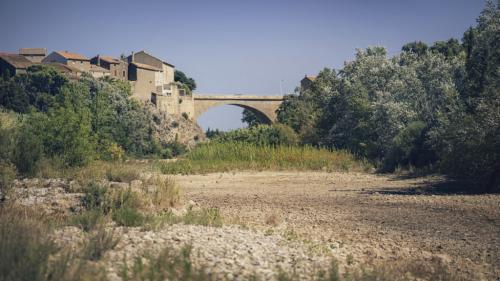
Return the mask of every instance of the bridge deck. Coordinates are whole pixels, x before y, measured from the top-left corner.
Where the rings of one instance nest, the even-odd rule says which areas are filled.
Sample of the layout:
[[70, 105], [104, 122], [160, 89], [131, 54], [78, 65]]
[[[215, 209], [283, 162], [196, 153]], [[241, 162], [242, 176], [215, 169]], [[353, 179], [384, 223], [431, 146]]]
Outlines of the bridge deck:
[[205, 94], [193, 94], [194, 100], [211, 100], [226, 101], [230, 100], [249, 101], [283, 101], [284, 97], [282, 96], [273, 96], [269, 95], [265, 96], [253, 95], [225, 95]]

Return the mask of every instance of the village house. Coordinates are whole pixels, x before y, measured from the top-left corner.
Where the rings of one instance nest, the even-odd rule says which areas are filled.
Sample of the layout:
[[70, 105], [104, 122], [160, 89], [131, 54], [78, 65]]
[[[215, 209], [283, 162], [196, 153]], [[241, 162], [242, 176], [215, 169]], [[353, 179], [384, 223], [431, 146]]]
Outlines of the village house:
[[90, 71], [90, 60], [82, 55], [65, 51], [54, 51], [42, 60], [42, 63], [59, 63], [71, 66], [76, 68], [82, 71]]
[[35, 64], [23, 56], [16, 54], [0, 53], [0, 73], [5, 74], [9, 76], [13, 76], [17, 74], [26, 73], [26, 69], [30, 66]]
[[91, 65], [95, 65], [103, 68], [109, 71], [110, 76], [119, 79], [124, 80], [128, 80], [128, 63], [123, 60], [116, 59], [110, 56], [97, 55], [90, 60]]
[[37, 63], [41, 63], [44, 58], [45, 58], [47, 54], [47, 50], [44, 48], [20, 48], [19, 51], [19, 55], [24, 56], [24, 57], [32, 62]]

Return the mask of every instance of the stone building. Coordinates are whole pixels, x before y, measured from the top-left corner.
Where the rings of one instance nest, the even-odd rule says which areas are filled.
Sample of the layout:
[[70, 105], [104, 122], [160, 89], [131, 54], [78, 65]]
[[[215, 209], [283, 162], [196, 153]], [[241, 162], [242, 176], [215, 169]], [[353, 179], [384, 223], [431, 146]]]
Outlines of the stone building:
[[91, 65], [96, 65], [101, 67], [109, 71], [111, 77], [123, 80], [128, 80], [128, 63], [123, 60], [116, 59], [110, 56], [97, 55], [90, 60]]
[[84, 72], [90, 72], [91, 67], [90, 60], [86, 57], [82, 55], [65, 51], [54, 51], [42, 60], [42, 63], [59, 63], [71, 66], [80, 70]]
[[132, 84], [133, 96], [139, 100], [144, 101], [151, 101], [159, 110], [168, 114], [177, 115], [187, 114], [190, 118], [194, 116], [194, 103], [192, 95], [188, 95], [185, 89], [178, 83], [174, 81], [174, 74], [175, 70], [174, 65], [170, 64], [143, 51], [133, 53], [126, 58], [129, 65], [129, 73], [128, 77]]
[[45, 58], [47, 54], [47, 50], [44, 48], [20, 48], [19, 51], [19, 55], [23, 56], [27, 59], [35, 63], [41, 63], [44, 58]]
[[9, 76], [13, 76], [17, 74], [26, 73], [26, 69], [30, 66], [35, 64], [23, 56], [16, 54], [12, 54], [0, 53], [0, 72], [2, 75], [6, 73], [8, 73]]

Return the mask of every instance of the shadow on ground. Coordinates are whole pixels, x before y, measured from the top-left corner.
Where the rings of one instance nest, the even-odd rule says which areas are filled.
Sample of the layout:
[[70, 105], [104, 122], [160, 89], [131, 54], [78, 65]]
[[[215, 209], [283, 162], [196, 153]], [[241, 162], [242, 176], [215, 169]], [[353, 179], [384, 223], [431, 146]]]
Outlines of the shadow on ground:
[[[420, 183], [416, 183], [409, 187], [399, 188], [384, 188], [361, 191], [365, 194], [376, 194], [399, 195], [475, 195], [491, 193], [491, 192], [478, 184], [473, 182], [459, 179], [442, 178], [440, 179], [433, 179], [424, 181]], [[392, 180], [400, 180], [416, 178], [418, 177], [403, 175], [405, 176], [395, 176]]]

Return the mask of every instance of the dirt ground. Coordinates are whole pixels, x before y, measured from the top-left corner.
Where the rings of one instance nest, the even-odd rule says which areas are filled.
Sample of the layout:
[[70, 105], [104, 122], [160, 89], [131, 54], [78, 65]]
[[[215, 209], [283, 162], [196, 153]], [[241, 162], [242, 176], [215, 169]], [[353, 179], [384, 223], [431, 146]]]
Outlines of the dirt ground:
[[454, 184], [444, 184], [444, 180], [438, 177], [410, 178], [357, 173], [289, 172], [233, 172], [202, 175], [175, 176], [184, 191], [186, 198], [206, 207], [218, 207], [228, 222], [243, 224], [251, 228], [286, 235], [294, 239], [299, 239], [333, 249], [341, 262], [354, 263], [377, 262], [394, 263], [406, 260], [432, 260], [437, 258], [449, 265], [452, 271], [467, 280], [500, 280], [500, 195], [481, 195], [461, 194], [448, 189]]

